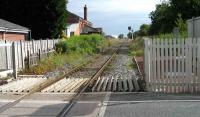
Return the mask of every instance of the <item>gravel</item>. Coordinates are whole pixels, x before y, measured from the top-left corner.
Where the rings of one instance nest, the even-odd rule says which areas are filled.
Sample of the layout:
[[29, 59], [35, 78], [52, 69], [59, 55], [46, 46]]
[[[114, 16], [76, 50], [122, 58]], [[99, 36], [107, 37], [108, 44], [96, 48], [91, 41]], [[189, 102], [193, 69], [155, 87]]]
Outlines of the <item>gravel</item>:
[[[128, 55], [129, 49], [128, 43], [125, 43], [125, 44], [121, 46], [118, 52], [118, 53], [111, 63], [103, 73], [100, 78], [93, 83], [89, 89], [94, 89], [91, 91], [97, 91], [97, 92], [101, 91], [106, 92], [104, 91], [120, 92], [124, 91], [125, 92], [130, 91], [130, 92], [139, 90], [139, 87], [137, 81], [139, 77], [138, 76], [138, 71], [132, 67], [133, 65], [132, 57]], [[132, 86], [133, 84], [134, 89], [133, 91]], [[100, 88], [101, 86], [101, 89], [98, 89]], [[96, 88], [97, 86], [98, 88]], [[113, 79], [115, 80], [112, 80]]]

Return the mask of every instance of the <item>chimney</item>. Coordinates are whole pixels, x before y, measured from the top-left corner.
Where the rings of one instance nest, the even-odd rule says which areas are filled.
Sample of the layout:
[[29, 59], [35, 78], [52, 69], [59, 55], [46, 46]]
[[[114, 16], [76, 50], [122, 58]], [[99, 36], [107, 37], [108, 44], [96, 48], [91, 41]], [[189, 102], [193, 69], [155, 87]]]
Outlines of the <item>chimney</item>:
[[85, 4], [84, 11], [84, 20], [87, 20], [87, 6]]

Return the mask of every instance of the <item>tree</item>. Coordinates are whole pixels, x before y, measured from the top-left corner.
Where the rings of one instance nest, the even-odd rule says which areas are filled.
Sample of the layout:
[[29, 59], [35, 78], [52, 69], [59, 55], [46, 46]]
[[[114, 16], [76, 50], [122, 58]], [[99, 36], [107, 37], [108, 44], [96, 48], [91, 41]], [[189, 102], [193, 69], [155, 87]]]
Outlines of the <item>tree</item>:
[[124, 34], [119, 34], [118, 38], [121, 39], [125, 38], [124, 37]]
[[152, 22], [149, 32], [150, 30], [150, 34], [153, 35], [161, 33], [168, 33], [172, 32], [173, 29], [175, 24], [176, 17], [177, 17], [175, 12], [173, 10], [170, 4], [168, 3], [170, 2], [163, 2], [160, 4], [156, 5], [156, 10], [150, 13], [150, 17], [152, 21]]
[[[133, 34], [133, 38], [136, 38], [138, 36], [148, 36], [149, 35], [149, 31], [150, 25], [147, 24], [143, 24], [141, 25], [139, 30], [134, 32]], [[127, 35], [128, 38], [132, 38], [132, 34], [130, 31]]]
[[170, 3], [173, 9], [174, 9], [173, 11], [177, 14], [181, 14], [184, 21], [185, 20], [193, 18], [191, 17], [196, 17], [200, 15], [200, 1], [198, 0], [170, 0]]
[[31, 28], [33, 38], [58, 38], [59, 36], [65, 28], [66, 26], [66, 14], [67, 16], [66, 7], [66, 0], [1, 0], [0, 3], [0, 16], [1, 18], [15, 23], [29, 28], [30, 30]]
[[182, 19], [182, 15], [180, 14], [179, 13], [177, 20], [175, 22], [176, 26], [179, 28], [180, 32], [184, 32], [187, 31], [187, 26], [186, 22]]
[[171, 0], [167, 1], [163, 1], [161, 4], [157, 4], [156, 6], [156, 10], [151, 12], [150, 15], [150, 19], [151, 17], [152, 23], [150, 29], [150, 34], [153, 35], [159, 34], [162, 33], [171, 33], [174, 27], [177, 26], [177, 19], [180, 19], [179, 14], [181, 14], [181, 19], [178, 21], [183, 20], [180, 22], [186, 22], [186, 20], [190, 19], [193, 17], [195, 17], [200, 16], [200, 0]]
[[139, 34], [139, 36], [146, 36], [150, 33], [149, 32], [150, 25], [146, 24], [142, 24], [140, 27]]

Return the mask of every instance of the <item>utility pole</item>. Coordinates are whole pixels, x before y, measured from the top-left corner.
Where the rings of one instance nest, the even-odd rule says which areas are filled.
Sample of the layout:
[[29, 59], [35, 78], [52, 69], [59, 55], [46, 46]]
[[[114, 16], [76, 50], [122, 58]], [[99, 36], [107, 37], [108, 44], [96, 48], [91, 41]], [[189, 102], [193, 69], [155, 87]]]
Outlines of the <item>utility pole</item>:
[[131, 30], [132, 36], [132, 41], [133, 39], [133, 30]]
[[133, 41], [133, 30], [131, 26], [128, 27], [129, 32], [131, 32], [132, 39]]

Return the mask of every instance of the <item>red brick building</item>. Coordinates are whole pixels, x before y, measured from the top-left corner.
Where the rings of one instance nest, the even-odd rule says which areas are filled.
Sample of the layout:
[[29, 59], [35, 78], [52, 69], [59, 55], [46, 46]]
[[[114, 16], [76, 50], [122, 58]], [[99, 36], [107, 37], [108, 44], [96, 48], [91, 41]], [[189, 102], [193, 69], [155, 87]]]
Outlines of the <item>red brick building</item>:
[[66, 33], [68, 37], [75, 35], [78, 35], [76, 36], [83, 34], [91, 34], [96, 33], [101, 34], [102, 32], [102, 28], [95, 28], [91, 25], [93, 24], [87, 20], [87, 7], [85, 4], [84, 11], [84, 18], [81, 17], [75, 14], [68, 11], [68, 17], [67, 21], [68, 27], [67, 25]]
[[29, 30], [28, 28], [24, 27], [21, 26], [7, 21], [2, 19], [0, 19], [0, 40], [4, 40], [15, 41], [26, 40], [28, 38]]

